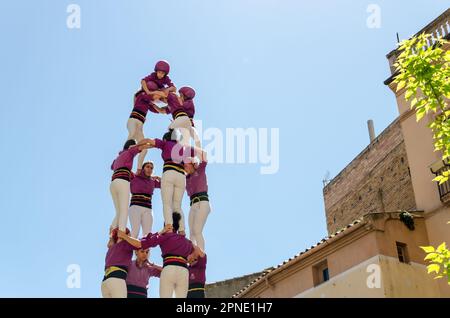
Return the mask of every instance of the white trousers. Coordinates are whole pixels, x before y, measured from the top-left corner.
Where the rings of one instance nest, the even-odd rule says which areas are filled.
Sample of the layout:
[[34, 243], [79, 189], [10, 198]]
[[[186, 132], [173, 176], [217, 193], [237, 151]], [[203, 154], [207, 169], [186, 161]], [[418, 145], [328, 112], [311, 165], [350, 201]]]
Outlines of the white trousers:
[[186, 298], [187, 296], [189, 284], [189, 274], [188, 269], [180, 266], [170, 265], [164, 267], [161, 273], [160, 278], [160, 298], [172, 298], [175, 292], [175, 298]]
[[182, 139], [180, 143], [186, 146], [190, 144], [190, 140], [191, 136], [194, 140], [195, 144], [196, 147], [201, 148], [201, 142], [196, 129], [193, 127], [190, 118], [187, 116], [181, 116], [172, 121], [173, 122], [169, 125], [169, 129], [177, 129], [181, 132]]
[[125, 231], [127, 223], [128, 215], [128, 208], [130, 196], [130, 184], [128, 181], [121, 179], [116, 179], [111, 182], [110, 186], [110, 190], [111, 194], [114, 204], [116, 213], [111, 225], [112, 230], [118, 226], [121, 231]]
[[186, 179], [185, 175], [173, 170], [169, 170], [162, 173], [161, 184], [161, 194], [163, 206], [163, 212], [164, 220], [165, 224], [173, 224], [172, 212], [177, 212], [181, 214], [181, 217], [179, 230], [184, 232], [185, 228], [185, 224], [184, 215], [181, 207], [183, 195], [184, 195], [186, 184]]
[[117, 278], [111, 277], [102, 282], [101, 289], [102, 294], [103, 298], [127, 298], [127, 291], [126, 280]]
[[142, 237], [144, 237], [151, 232], [153, 221], [153, 213], [152, 209], [136, 205], [129, 206], [129, 218], [131, 226], [131, 237], [138, 238], [139, 233], [142, 226]]
[[201, 201], [193, 204], [190, 209], [189, 216], [188, 221], [189, 219], [190, 240], [196, 245], [200, 247], [204, 251], [205, 249], [205, 243], [204, 238], [202, 232], [208, 216], [211, 210], [210, 206], [209, 201]]
[[[143, 123], [139, 120], [134, 118], [129, 118], [127, 122], [128, 135], [128, 139], [126, 140], [135, 139], [138, 143], [144, 139]], [[147, 149], [144, 149], [139, 153], [138, 158], [137, 169], [141, 169], [147, 153]]]

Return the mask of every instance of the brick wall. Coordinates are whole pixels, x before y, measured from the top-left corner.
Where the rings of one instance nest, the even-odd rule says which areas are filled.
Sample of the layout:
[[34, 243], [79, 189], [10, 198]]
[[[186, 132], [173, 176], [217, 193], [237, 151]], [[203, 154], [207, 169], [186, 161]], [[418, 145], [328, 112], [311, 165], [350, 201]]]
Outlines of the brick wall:
[[410, 176], [406, 151], [399, 121], [397, 119], [389, 126], [323, 189], [325, 205], [328, 234], [334, 233], [343, 227], [364, 215], [371, 212], [395, 211], [404, 209], [408, 210], [416, 208], [413, 190]]

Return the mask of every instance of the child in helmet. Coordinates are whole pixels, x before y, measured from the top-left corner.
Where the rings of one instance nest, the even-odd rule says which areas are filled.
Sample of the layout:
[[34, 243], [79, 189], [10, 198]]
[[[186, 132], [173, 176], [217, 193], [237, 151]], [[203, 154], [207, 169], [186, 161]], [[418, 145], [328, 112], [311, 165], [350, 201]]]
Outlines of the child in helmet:
[[196, 94], [194, 89], [189, 86], [184, 86], [178, 90], [179, 95], [172, 92], [167, 93], [167, 107], [160, 108], [159, 113], [172, 114], [173, 121], [169, 126], [169, 130], [179, 129], [182, 137], [181, 144], [188, 145], [191, 137], [194, 139], [196, 147], [201, 148], [201, 143], [197, 132], [194, 126], [195, 105], [193, 100]]
[[[134, 107], [127, 123], [127, 127], [129, 134], [127, 140], [134, 139], [140, 142], [144, 137], [143, 126], [145, 122], [148, 111], [158, 113], [161, 109], [153, 102], [160, 100], [164, 100], [169, 92], [176, 91], [175, 87], [168, 75], [171, 67], [167, 61], [158, 61], [155, 66], [154, 72], [142, 79], [141, 82], [142, 87], [134, 96]], [[145, 150], [139, 154], [137, 168], [137, 174], [141, 173], [141, 168], [145, 158], [147, 151]]]

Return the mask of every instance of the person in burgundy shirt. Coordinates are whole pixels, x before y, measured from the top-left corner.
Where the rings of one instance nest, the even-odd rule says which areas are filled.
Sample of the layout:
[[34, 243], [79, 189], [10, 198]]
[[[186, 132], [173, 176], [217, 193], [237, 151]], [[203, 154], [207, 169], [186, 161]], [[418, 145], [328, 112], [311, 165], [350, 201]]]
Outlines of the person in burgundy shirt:
[[208, 186], [206, 173], [207, 159], [206, 151], [200, 150], [200, 159], [195, 158], [195, 163], [185, 163], [184, 166], [187, 173], [186, 182], [186, 187], [187, 193], [190, 198], [190, 210], [188, 219], [189, 225], [190, 238], [193, 243], [197, 245], [203, 250], [205, 250], [205, 241], [202, 232], [207, 219], [211, 210], [208, 193]]
[[185, 146], [177, 141], [176, 131], [164, 133], [163, 139], [150, 139], [152, 146], [161, 150], [161, 156], [164, 161], [163, 172], [161, 179], [161, 194], [163, 205], [163, 213], [165, 225], [169, 227], [173, 225], [172, 216], [173, 211], [181, 213], [180, 232], [184, 234], [185, 228], [185, 221], [183, 211], [181, 205], [183, 196], [185, 191], [186, 181], [186, 176], [183, 163], [196, 155], [196, 149], [193, 147]]
[[167, 106], [157, 109], [158, 112], [165, 114], [171, 114], [173, 119], [172, 123], [168, 126], [169, 130], [177, 129], [180, 133], [182, 137], [181, 143], [185, 145], [191, 144], [190, 143], [191, 136], [194, 140], [196, 147], [201, 148], [201, 142], [194, 126], [194, 119], [195, 111], [194, 98], [196, 94], [194, 89], [189, 86], [184, 86], [178, 90], [179, 95], [172, 92], [167, 94]]
[[[176, 88], [172, 82], [169, 76], [170, 70], [170, 65], [166, 60], [161, 60], [156, 63], [154, 68], [154, 72], [147, 76], [141, 80], [141, 89], [134, 95], [136, 96], [142, 93], [146, 93], [146, 95], [151, 95], [157, 91], [159, 92], [163, 92], [166, 94], [170, 92], [175, 92]], [[149, 83], [155, 84], [157, 87], [149, 87]]]
[[130, 193], [130, 182], [132, 178], [132, 169], [134, 157], [142, 150], [150, 148], [152, 140], [148, 139], [143, 139], [138, 145], [135, 140], [128, 140], [125, 144], [122, 151], [118, 155], [111, 165], [111, 169], [114, 171], [111, 179], [110, 190], [115, 208], [115, 216], [111, 224], [110, 231], [118, 226], [121, 231], [124, 231], [127, 223], [128, 215], [128, 208]]
[[[127, 290], [126, 281], [132, 258], [133, 250], [136, 249], [125, 241], [121, 240], [118, 243], [117, 228], [111, 232], [108, 244], [108, 250], [105, 259], [105, 272], [101, 287], [102, 296], [105, 298], [127, 298]], [[125, 233], [129, 233], [128, 228]]]
[[160, 278], [160, 298], [171, 298], [174, 293], [176, 298], [186, 298], [189, 284], [189, 280], [188, 261], [192, 260], [204, 255], [202, 251], [183, 235], [178, 233], [179, 223], [181, 215], [175, 211], [172, 216], [173, 220], [173, 225], [172, 229], [165, 228], [161, 232], [153, 234], [151, 233], [140, 240], [134, 239], [123, 232], [119, 231], [119, 237], [125, 240], [135, 248], [142, 249], [159, 246], [161, 250], [163, 259], [163, 269]]
[[189, 288], [187, 298], [205, 298], [205, 292], [206, 272], [207, 256], [205, 253], [204, 256], [198, 258], [189, 263]]
[[149, 286], [149, 281], [150, 277], [159, 277], [163, 267], [150, 263], [148, 259], [149, 255], [149, 249], [141, 249], [135, 251], [136, 259], [132, 261], [131, 265], [129, 266], [128, 273], [126, 281], [127, 286], [128, 298], [147, 298]]
[[[167, 61], [158, 61], [155, 66], [154, 72], [147, 76], [141, 80], [141, 88], [134, 96], [133, 109], [127, 122], [128, 135], [128, 139], [135, 139], [139, 142], [145, 138], [143, 128], [148, 111], [158, 113], [163, 110], [155, 104], [158, 101], [165, 101], [168, 93], [177, 90], [168, 75], [171, 67]], [[146, 155], [148, 151], [144, 150], [138, 155], [138, 169], [137, 174], [139, 174]]]
[[161, 178], [153, 175], [154, 163], [150, 161], [143, 164], [141, 172], [132, 179], [130, 184], [131, 194], [131, 198], [129, 210], [129, 218], [131, 226], [131, 236], [137, 238], [142, 226], [142, 236], [145, 236], [151, 232], [153, 222], [152, 199], [154, 189], [158, 189], [161, 188]]

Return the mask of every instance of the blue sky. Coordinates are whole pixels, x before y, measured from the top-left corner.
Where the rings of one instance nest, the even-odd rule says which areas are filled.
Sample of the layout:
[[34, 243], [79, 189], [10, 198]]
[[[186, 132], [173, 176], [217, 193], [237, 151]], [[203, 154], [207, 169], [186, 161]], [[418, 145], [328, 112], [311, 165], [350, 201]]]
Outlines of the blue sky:
[[[385, 54], [396, 47], [396, 31], [403, 38], [409, 37], [444, 11], [449, 4], [445, 1], [299, 1], [257, 0], [180, 1], [52, 0], [26, 1], [0, 1], [0, 28], [2, 48], [0, 52], [1, 76], [0, 138], [3, 150], [0, 162], [2, 169], [0, 206], [4, 238], [1, 245], [0, 280], [0, 297], [99, 297], [108, 230], [114, 211], [109, 192], [110, 165], [126, 138], [126, 122], [132, 107], [132, 97], [142, 77], [148, 74], [157, 60], [166, 58], [172, 65], [171, 77], [177, 86], [190, 85], [197, 89], [196, 118], [203, 120], [203, 128], [279, 128], [280, 165], [277, 174], [261, 175], [260, 164], [211, 164], [208, 169], [212, 211], [205, 229], [208, 258], [207, 280], [211, 282], [252, 273], [277, 264], [318, 241], [326, 235], [322, 180], [327, 172], [333, 177], [369, 143], [366, 121], [373, 118], [377, 134], [398, 116], [394, 95], [382, 83], [390, 74]], [[169, 118], [151, 114], [144, 128], [147, 137], [160, 137], [169, 123]], [[81, 6], [81, 29], [68, 29], [66, 8], [71, 2]], [[67, 268], [72, 263], [81, 267], [81, 289], [66, 288]], [[367, 28], [367, 9], [372, 2], [381, 7], [381, 29]], [[158, 191], [154, 198], [155, 230], [163, 226], [160, 196]], [[160, 152], [152, 150], [147, 156], [156, 162], [156, 173], [161, 174]], [[151, 296], [158, 296], [158, 282], [152, 279]], [[160, 263], [159, 249], [153, 249], [151, 259]], [[183, 207], [187, 215], [188, 202], [185, 196]]]

